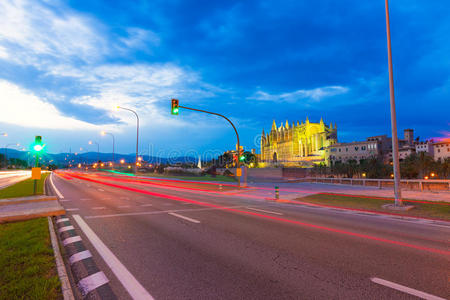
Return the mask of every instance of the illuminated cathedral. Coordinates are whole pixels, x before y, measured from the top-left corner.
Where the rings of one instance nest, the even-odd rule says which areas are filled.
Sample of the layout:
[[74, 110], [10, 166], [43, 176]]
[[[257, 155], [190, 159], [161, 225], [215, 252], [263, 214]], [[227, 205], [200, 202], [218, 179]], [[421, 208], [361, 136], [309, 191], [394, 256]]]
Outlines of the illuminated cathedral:
[[319, 123], [311, 123], [307, 117], [305, 122], [298, 123], [290, 125], [287, 120], [284, 126], [282, 123], [278, 128], [274, 120], [270, 132], [266, 134], [263, 128], [261, 142], [261, 163], [267, 166], [274, 165], [305, 167], [310, 167], [314, 164], [325, 162], [325, 148], [337, 143], [337, 126], [330, 123], [330, 126], [325, 125], [322, 118]]

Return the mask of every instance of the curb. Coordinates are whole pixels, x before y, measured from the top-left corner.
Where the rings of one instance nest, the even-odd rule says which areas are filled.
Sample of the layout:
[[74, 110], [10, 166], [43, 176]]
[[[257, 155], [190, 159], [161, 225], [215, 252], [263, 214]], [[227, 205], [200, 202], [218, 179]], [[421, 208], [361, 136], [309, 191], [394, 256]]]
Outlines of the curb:
[[0, 202], [0, 206], [5, 205], [18, 204], [36, 202], [40, 202], [53, 201], [57, 200], [57, 198], [53, 196], [39, 195], [37, 196], [21, 197], [15, 198], [11, 198], [1, 199]]
[[105, 274], [99, 269], [94, 261], [91, 253], [84, 245], [81, 237], [76, 232], [69, 219], [66, 215], [55, 217], [55, 227], [59, 237], [60, 242], [63, 246], [68, 258], [68, 266], [69, 264], [75, 282], [82, 299], [117, 299], [110, 286], [109, 281]]

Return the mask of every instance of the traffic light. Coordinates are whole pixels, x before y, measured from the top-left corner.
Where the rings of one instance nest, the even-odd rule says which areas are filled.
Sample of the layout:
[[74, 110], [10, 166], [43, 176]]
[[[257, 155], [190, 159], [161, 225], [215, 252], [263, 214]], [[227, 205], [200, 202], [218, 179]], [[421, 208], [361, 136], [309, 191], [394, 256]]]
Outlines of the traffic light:
[[171, 114], [174, 115], [178, 115], [179, 113], [179, 100], [175, 99], [172, 99], [171, 106]]
[[35, 136], [35, 141], [33, 145], [33, 149], [34, 151], [39, 153], [40, 152], [43, 150], [45, 145], [43, 144], [42, 143], [42, 137], [40, 136]]

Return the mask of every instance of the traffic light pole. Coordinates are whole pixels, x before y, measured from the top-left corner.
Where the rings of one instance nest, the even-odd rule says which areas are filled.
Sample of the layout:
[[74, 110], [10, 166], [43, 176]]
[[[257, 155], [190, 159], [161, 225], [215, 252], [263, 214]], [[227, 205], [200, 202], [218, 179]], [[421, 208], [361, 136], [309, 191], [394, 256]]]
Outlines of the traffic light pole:
[[[231, 121], [231, 120], [226, 117], [225, 116], [218, 113], [211, 112], [203, 110], [197, 109], [192, 108], [183, 106], [179, 106], [179, 108], [187, 109], [189, 110], [201, 112], [214, 115], [219, 116], [225, 119], [230, 123], [234, 130], [237, 138], [237, 169], [241, 168], [240, 167], [240, 162], [239, 158], [240, 154], [240, 144], [239, 135], [237, 130], [235, 126]], [[240, 187], [241, 176], [237, 176], [238, 178], [238, 187]]]

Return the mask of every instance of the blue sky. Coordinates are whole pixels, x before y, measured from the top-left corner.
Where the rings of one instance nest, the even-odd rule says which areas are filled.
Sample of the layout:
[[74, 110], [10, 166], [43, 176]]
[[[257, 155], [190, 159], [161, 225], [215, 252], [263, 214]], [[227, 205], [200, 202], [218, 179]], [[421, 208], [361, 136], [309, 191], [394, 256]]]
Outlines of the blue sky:
[[[269, 130], [273, 119], [278, 123], [306, 119], [338, 123], [338, 140], [343, 142], [364, 139], [368, 136], [389, 133], [390, 125], [384, 1], [325, 0], [311, 1], [133, 1], [41, 1], [0, 1], [0, 132], [8, 131], [8, 137], [0, 137], [0, 145], [18, 142], [26, 145], [37, 134], [43, 135], [50, 152], [97, 150], [87, 144], [89, 140], [99, 141], [101, 151], [111, 151], [111, 138], [98, 135], [102, 129], [111, 132], [116, 136], [117, 152], [133, 153], [135, 140], [135, 118], [130, 112], [113, 110], [116, 105], [137, 109], [141, 119], [140, 147], [145, 153], [150, 146], [153, 155], [171, 156], [197, 152], [219, 153], [235, 146], [234, 132], [225, 121], [215, 117], [181, 110], [179, 117], [170, 115], [170, 99], [176, 97], [182, 105], [224, 113], [237, 124], [245, 148], [257, 148], [261, 129]], [[450, 30], [450, 1], [396, 0], [391, 2], [391, 29], [399, 130], [412, 127], [420, 138], [449, 136], [450, 86]]]

